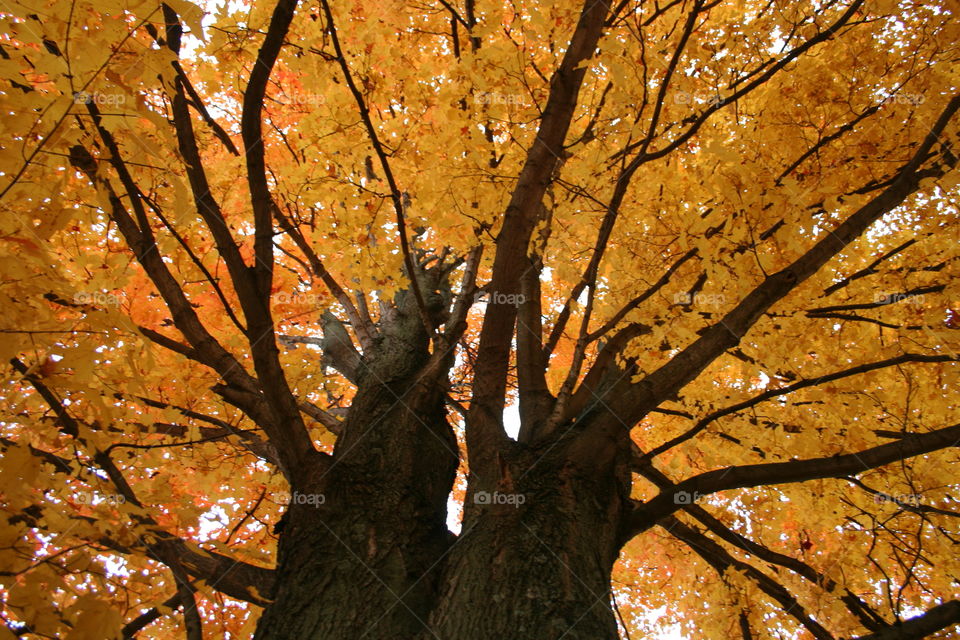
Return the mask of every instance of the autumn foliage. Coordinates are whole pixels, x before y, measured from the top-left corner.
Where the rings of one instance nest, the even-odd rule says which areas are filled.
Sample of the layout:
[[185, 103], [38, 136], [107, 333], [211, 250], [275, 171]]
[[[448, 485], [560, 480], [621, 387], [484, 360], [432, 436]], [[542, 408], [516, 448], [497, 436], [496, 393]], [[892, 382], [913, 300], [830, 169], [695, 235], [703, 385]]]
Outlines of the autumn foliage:
[[[960, 620], [960, 428], [956, 389], [960, 380], [960, 170], [960, 23], [955, 2], [684, 0], [597, 2], [467, 0], [215, 3], [199, 6], [177, 0], [12, 0], [0, 6], [0, 457], [0, 638], [248, 638], [285, 573], [275, 568], [291, 502], [342, 513], [321, 479], [365, 448], [361, 389], [390, 390], [384, 416], [429, 393], [451, 427], [449, 470], [429, 480], [457, 533], [524, 512], [574, 528], [581, 505], [595, 501], [611, 566], [597, 600], [612, 628], [631, 638], [950, 638]], [[455, 540], [426, 564], [440, 573], [429, 603], [409, 605], [427, 637], [449, 637], [456, 579], [474, 560]], [[579, 548], [535, 532], [546, 558], [564, 558], [577, 591]], [[551, 477], [576, 507], [545, 506]], [[384, 380], [394, 366], [377, 366], [393, 358], [416, 367], [401, 380]], [[400, 495], [418, 484], [416, 467], [392, 484]], [[388, 543], [367, 533], [371, 559]], [[352, 505], [381, 529], [372, 507]], [[559, 450], [567, 462], [537, 466]]]

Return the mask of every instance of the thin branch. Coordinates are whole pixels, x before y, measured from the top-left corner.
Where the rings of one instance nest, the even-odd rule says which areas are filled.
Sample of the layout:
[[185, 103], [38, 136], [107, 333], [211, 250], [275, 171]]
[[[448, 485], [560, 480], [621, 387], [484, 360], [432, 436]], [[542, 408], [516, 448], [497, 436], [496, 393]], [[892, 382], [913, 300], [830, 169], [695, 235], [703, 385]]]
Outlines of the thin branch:
[[396, 216], [397, 230], [405, 265], [422, 322], [428, 336], [435, 339], [435, 331], [418, 278], [418, 270], [410, 248], [407, 231], [405, 208], [405, 198], [397, 183], [389, 162], [388, 156], [381, 143], [375, 127], [371, 119], [369, 108], [351, 73], [346, 57], [342, 48], [329, 4], [326, 0], [321, 0], [330, 36], [345, 80], [357, 104], [359, 112], [370, 140], [386, 178]]
[[923, 295], [929, 293], [938, 293], [944, 291], [947, 285], [932, 285], [917, 288], [901, 293], [892, 293], [884, 295], [882, 298], [866, 303], [853, 303], [814, 308], [806, 311], [809, 316], [817, 316], [831, 312], [856, 310], [861, 309], [870, 309], [890, 305], [909, 298], [915, 296]]
[[301, 231], [278, 207], [275, 211], [275, 217], [281, 229], [292, 238], [294, 242], [307, 259], [312, 273], [321, 279], [343, 308], [355, 332], [361, 348], [366, 354], [373, 349], [377, 332], [375, 327], [368, 315], [363, 315], [353, 303], [349, 296], [328, 270], [322, 260], [309, 243]]
[[773, 398], [787, 395], [801, 389], [815, 386], [880, 369], [910, 362], [930, 363], [958, 361], [957, 357], [945, 355], [904, 354], [900, 356], [880, 361], [860, 365], [836, 372], [801, 381], [785, 387], [770, 390], [738, 403], [713, 412], [701, 419], [692, 427], [682, 434], [654, 448], [643, 456], [643, 462], [648, 461], [694, 437], [701, 432], [711, 423], [721, 418], [741, 411]]
[[[715, 113], [726, 106], [734, 103], [765, 83], [791, 62], [809, 50], [820, 44], [830, 41], [860, 10], [863, 0], [856, 0], [847, 9], [831, 26], [792, 50], [775, 63], [766, 62], [753, 73], [758, 72], [766, 66], [767, 70], [728, 97], [713, 101], [710, 107], [694, 119], [690, 127], [670, 143], [655, 151], [639, 153], [635, 156], [627, 168], [663, 157], [686, 144]], [[615, 154], [615, 158], [631, 153], [638, 148], [648, 146], [650, 142], [648, 137], [629, 146]]]
[[140, 631], [160, 618], [164, 615], [160, 610], [160, 608], [175, 610], [181, 606], [181, 602], [179, 592], [165, 601], [158, 607], [154, 607], [136, 617], [125, 625], [121, 631], [123, 640], [133, 640]]
[[[271, 592], [274, 578], [273, 571], [245, 563], [214, 552], [193, 550], [186, 542], [164, 530], [153, 518], [147, 515], [138, 515], [133, 518], [140, 525], [148, 527], [157, 542], [148, 542], [142, 535], [138, 541], [145, 546], [149, 555], [168, 566], [175, 563], [193, 576], [203, 579], [231, 597], [263, 605], [267, 602], [262, 594]], [[56, 415], [61, 432], [74, 438], [86, 446], [86, 440], [79, 436], [79, 424], [44, 382], [28, 372], [28, 368], [15, 357], [11, 363], [37, 391]], [[107, 476], [118, 492], [129, 503], [138, 507], [143, 506], [117, 466], [106, 452], [94, 449], [93, 460]], [[130, 547], [102, 538], [101, 542], [122, 553], [130, 553]], [[55, 464], [55, 471], [69, 473], [65, 465]]]
[[686, 262], [697, 255], [698, 249], [694, 248], [678, 258], [667, 270], [660, 279], [626, 304], [620, 309], [603, 325], [588, 335], [587, 340], [591, 342], [600, 338], [610, 331], [630, 312], [652, 296], [667, 284], [675, 272]]
[[806, 613], [805, 609], [789, 591], [764, 573], [747, 563], [738, 560], [732, 556], [718, 544], [692, 527], [688, 526], [673, 516], [669, 516], [657, 523], [669, 533], [685, 543], [712, 566], [721, 577], [731, 568], [742, 572], [756, 583], [759, 588], [779, 604], [785, 612], [794, 618], [818, 640], [834, 640], [834, 636]]
[[[155, 332], [148, 331], [146, 335], [159, 343], [196, 360], [211, 368], [236, 387], [257, 393], [258, 385], [236, 358], [214, 338], [200, 320], [195, 310], [158, 250], [137, 188], [120, 155], [119, 149], [111, 133], [104, 128], [97, 106], [92, 102], [86, 105], [100, 134], [110, 153], [109, 161], [119, 175], [141, 224], [135, 222], [104, 175], [98, 171], [98, 163], [84, 146], [74, 145], [70, 151], [70, 163], [85, 175], [100, 189], [104, 190], [110, 203], [110, 216], [169, 309], [176, 327], [190, 343], [192, 350], [186, 351], [175, 342]], [[269, 418], [257, 404], [249, 404], [242, 408], [257, 421], [269, 422]]]
[[[687, 505], [686, 511], [704, 525], [718, 537], [750, 554], [767, 562], [787, 568], [828, 592], [834, 592], [838, 587], [835, 581], [817, 571], [805, 562], [769, 549], [728, 528], [698, 505]], [[867, 629], [877, 631], [887, 624], [881, 617], [860, 598], [847, 588], [839, 598]]]
[[[698, 504], [690, 503], [685, 506], [684, 510], [698, 520], [719, 538], [736, 547], [769, 563], [787, 568], [828, 592], [834, 592], [838, 585], [832, 580], [801, 560], [773, 551], [730, 529]], [[840, 598], [850, 612], [854, 614], [867, 629], [877, 631], [887, 625], [886, 621], [859, 597], [848, 589], [844, 589], [845, 593]], [[668, 477], [644, 459], [639, 447], [633, 445], [632, 461], [633, 469], [662, 490], [672, 490], [675, 486]]]

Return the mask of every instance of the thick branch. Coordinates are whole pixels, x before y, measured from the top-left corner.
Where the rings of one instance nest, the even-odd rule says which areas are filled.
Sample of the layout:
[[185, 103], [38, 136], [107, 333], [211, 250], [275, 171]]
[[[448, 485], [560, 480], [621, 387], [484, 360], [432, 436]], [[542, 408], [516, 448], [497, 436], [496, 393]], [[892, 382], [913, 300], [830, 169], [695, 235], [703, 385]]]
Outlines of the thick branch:
[[261, 118], [266, 89], [294, 15], [298, 0], [279, 0], [274, 9], [266, 35], [257, 56], [244, 94], [241, 131], [245, 149], [247, 176], [254, 218], [255, 236], [254, 246], [255, 262], [252, 268], [256, 286], [256, 299], [244, 304], [254, 367], [260, 380], [268, 381], [262, 389], [275, 417], [275, 428], [270, 439], [279, 451], [294, 485], [306, 480], [317, 457], [298, 406], [281, 365], [270, 307], [270, 297], [273, 278], [273, 220], [277, 209], [268, 186]]
[[521, 296], [517, 327], [517, 349], [516, 353], [518, 396], [521, 425], [519, 440], [524, 443], [532, 438], [544, 421], [553, 402], [546, 380], [547, 361], [543, 350], [542, 327], [541, 287], [540, 283], [541, 263], [539, 257], [533, 256], [527, 258], [528, 265], [521, 277]]
[[926, 433], [907, 436], [900, 440], [861, 451], [856, 453], [784, 462], [729, 467], [704, 473], [675, 484], [671, 490], [663, 492], [648, 502], [638, 506], [631, 517], [631, 536], [652, 526], [658, 519], [683, 507], [684, 501], [676, 499], [679, 494], [702, 495], [733, 489], [800, 482], [824, 478], [841, 478], [912, 457], [960, 445], [960, 424], [952, 426]]
[[298, 0], [279, 0], [275, 5], [267, 32], [252, 68], [244, 95], [241, 122], [241, 132], [245, 150], [247, 177], [254, 216], [255, 236], [255, 264], [253, 268], [259, 292], [265, 301], [269, 297], [273, 266], [273, 203], [267, 180], [261, 115], [268, 82], [293, 18]]
[[321, 344], [324, 360], [352, 382], [356, 384], [361, 361], [361, 357], [355, 348], [349, 334], [341, 321], [329, 311], [325, 311], [321, 318], [321, 326], [323, 333], [323, 338]]
[[952, 600], [932, 608], [920, 615], [905, 621], [897, 625], [874, 634], [857, 638], [854, 640], [918, 640], [955, 625], [960, 624], [960, 601]]
[[960, 95], [950, 101], [913, 157], [899, 172], [889, 187], [862, 207], [785, 269], [769, 276], [718, 322], [704, 330], [699, 338], [667, 363], [634, 384], [626, 377], [605, 392], [618, 397], [618, 405], [628, 407], [617, 416], [606, 415], [606, 420], [632, 425], [696, 377], [711, 363], [728, 349], [734, 347], [765, 312], [838, 254], [883, 215], [901, 204], [918, 189], [922, 179], [930, 175], [943, 175], [957, 164], [957, 158], [945, 147], [941, 162], [921, 172], [920, 167], [960, 107]]
[[[509, 296], [519, 294], [519, 277], [527, 267], [527, 254], [530, 238], [542, 205], [542, 200], [563, 152], [563, 146], [587, 69], [584, 64], [595, 52], [609, 7], [604, 1], [588, 0], [585, 4], [562, 61], [551, 81], [550, 92], [535, 140], [528, 153], [505, 213], [502, 227], [497, 239], [491, 281], [487, 289], [494, 295], [485, 312], [474, 370], [474, 393], [467, 424], [467, 443], [473, 469], [481, 473], [493, 464], [496, 450], [506, 444], [502, 421], [507, 372], [517, 311]], [[494, 478], [493, 472], [483, 474]]]

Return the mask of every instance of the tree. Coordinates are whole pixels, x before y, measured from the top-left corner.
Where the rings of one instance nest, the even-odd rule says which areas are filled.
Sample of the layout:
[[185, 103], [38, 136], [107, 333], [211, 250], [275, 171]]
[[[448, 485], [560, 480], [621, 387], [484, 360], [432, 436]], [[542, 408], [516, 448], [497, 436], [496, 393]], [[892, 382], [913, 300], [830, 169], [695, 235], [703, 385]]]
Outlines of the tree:
[[958, 256], [958, 21], [948, 2], [500, 2], [270, 2], [199, 7], [182, 0], [18, 0], [3, 7], [0, 230], [3, 357], [0, 579], [5, 637], [334, 639], [653, 638], [671, 630], [699, 638], [945, 638], [960, 620], [957, 509]]

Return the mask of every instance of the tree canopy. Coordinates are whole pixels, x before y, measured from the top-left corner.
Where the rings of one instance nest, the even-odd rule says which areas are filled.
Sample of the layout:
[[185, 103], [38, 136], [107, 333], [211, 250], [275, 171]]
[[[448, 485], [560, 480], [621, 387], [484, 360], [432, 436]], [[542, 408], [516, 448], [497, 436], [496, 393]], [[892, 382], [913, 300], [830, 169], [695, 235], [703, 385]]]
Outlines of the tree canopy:
[[[324, 493], [297, 493], [367, 441], [358, 414], [365, 383], [390, 392], [391, 411], [420, 386], [437, 389], [454, 434], [455, 481], [428, 480], [450, 502], [450, 523], [485, 517], [486, 502], [521, 511], [538, 498], [517, 488], [558, 445], [602, 478], [625, 478], [626, 490], [610, 524], [620, 554], [610, 576], [620, 631], [632, 638], [947, 638], [960, 618], [960, 468], [957, 394], [960, 327], [957, 143], [960, 138], [960, 27], [954, 2], [685, 0], [558, 1], [404, 0], [193, 4], [182, 0], [13, 0], [0, 6], [0, 356], [4, 367], [0, 403], [0, 637], [109, 638], [250, 637], [272, 592], [285, 508], [298, 500], [324, 504]], [[398, 393], [390, 376], [406, 360], [417, 364]], [[398, 493], [421, 472], [396, 469]]]

